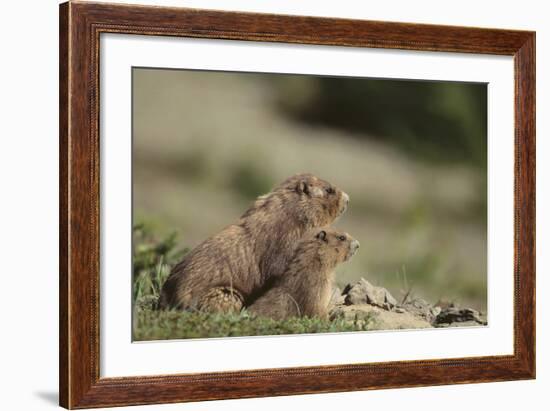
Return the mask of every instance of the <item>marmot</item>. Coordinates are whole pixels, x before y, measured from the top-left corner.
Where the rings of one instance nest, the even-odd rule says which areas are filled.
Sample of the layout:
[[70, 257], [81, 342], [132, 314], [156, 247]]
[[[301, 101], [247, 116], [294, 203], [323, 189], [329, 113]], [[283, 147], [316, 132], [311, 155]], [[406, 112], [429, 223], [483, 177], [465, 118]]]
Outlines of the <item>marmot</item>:
[[347, 234], [330, 228], [324, 228], [307, 234], [297, 247], [294, 256], [283, 274], [275, 280], [273, 287], [255, 301], [247, 310], [256, 315], [280, 320], [292, 317], [318, 317], [324, 319], [328, 319], [328, 307], [331, 295], [335, 267], [339, 264], [350, 259], [355, 253], [359, 247], [359, 242]]
[[203, 242], [186, 255], [182, 261], [175, 266], [162, 288], [158, 307], [184, 309], [193, 308], [214, 312], [238, 311], [252, 299], [261, 292], [268, 279], [276, 277], [284, 271], [295, 249], [297, 242], [308, 229], [329, 225], [346, 210], [349, 200], [348, 195], [329, 183], [310, 174], [297, 174], [287, 179], [267, 194], [259, 197], [235, 224], [230, 225], [217, 234]]

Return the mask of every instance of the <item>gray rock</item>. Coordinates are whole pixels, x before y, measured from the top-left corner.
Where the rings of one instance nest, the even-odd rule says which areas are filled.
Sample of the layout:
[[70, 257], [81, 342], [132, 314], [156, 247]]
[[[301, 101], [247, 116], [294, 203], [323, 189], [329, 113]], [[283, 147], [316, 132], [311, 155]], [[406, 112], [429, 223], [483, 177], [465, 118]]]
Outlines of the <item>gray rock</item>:
[[470, 308], [458, 308], [454, 304], [438, 305], [432, 305], [420, 298], [411, 298], [400, 305], [387, 289], [373, 285], [363, 278], [357, 282], [346, 286], [340, 295], [335, 291], [331, 300], [332, 307], [331, 318], [342, 318], [346, 321], [356, 322], [361, 321], [371, 321], [372, 329], [395, 329], [437, 327], [457, 327], [487, 325], [486, 321], [480, 313]]
[[352, 285], [348, 284], [344, 289], [345, 297], [345, 305], [355, 305], [368, 304], [383, 308], [387, 310], [390, 310], [397, 305], [397, 301], [395, 299], [389, 292], [389, 291], [382, 287], [376, 287], [363, 278], [360, 281]]
[[431, 323], [433, 322], [436, 316], [434, 312], [432, 311], [433, 307], [425, 300], [421, 298], [416, 298], [413, 300], [408, 301], [402, 306], [406, 311], [423, 319]]
[[361, 280], [354, 284], [353, 285], [349, 284], [346, 288], [347, 291], [345, 299], [345, 305], [351, 305], [368, 304], [373, 297], [373, 286], [365, 280], [361, 278]]
[[332, 290], [331, 298], [329, 304], [331, 306], [336, 306], [341, 305], [345, 303], [345, 297], [339, 287], [334, 287], [333, 292]]
[[441, 307], [437, 306], [435, 306], [431, 308], [431, 314], [435, 317], [436, 317], [440, 314], [441, 310]]
[[484, 320], [479, 312], [470, 308], [459, 308], [454, 306], [450, 306], [441, 310], [441, 311], [437, 316], [434, 321], [435, 325], [445, 325], [443, 324], [453, 325], [456, 323], [462, 323], [457, 326], [464, 326], [465, 323], [472, 323], [486, 325], [486, 321]]
[[438, 324], [434, 324], [434, 327], [439, 328], [447, 328], [466, 327], [478, 327], [481, 325], [485, 325], [487, 324], [479, 323], [476, 321], [463, 321], [465, 322], [444, 323]]
[[390, 294], [388, 290], [385, 290], [385, 300], [387, 304], [391, 307], [395, 307], [398, 303], [396, 299]]

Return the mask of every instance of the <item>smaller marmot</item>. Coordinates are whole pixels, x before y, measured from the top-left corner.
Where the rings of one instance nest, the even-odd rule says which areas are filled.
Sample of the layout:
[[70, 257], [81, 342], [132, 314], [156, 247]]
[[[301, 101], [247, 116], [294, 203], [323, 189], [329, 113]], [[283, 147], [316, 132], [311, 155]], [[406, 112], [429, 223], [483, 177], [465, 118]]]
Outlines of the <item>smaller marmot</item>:
[[295, 253], [284, 274], [277, 278], [271, 288], [248, 307], [249, 311], [255, 315], [277, 319], [285, 319], [291, 317], [318, 317], [324, 319], [328, 319], [328, 307], [331, 295], [335, 267], [339, 264], [348, 260], [353, 256], [359, 247], [359, 242], [346, 233], [340, 232], [330, 228], [324, 228], [310, 231], [302, 238], [296, 249]]

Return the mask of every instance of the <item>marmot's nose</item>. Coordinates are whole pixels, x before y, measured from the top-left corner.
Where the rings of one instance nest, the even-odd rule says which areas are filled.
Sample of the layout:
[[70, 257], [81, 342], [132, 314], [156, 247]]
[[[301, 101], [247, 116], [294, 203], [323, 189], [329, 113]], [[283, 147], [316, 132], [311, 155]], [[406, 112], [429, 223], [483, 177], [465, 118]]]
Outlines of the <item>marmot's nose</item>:
[[343, 201], [346, 207], [348, 204], [350, 199], [348, 194], [344, 192], [342, 192], [342, 195]]
[[351, 247], [353, 250], [357, 250], [360, 246], [360, 244], [358, 240], [353, 240], [351, 243]]

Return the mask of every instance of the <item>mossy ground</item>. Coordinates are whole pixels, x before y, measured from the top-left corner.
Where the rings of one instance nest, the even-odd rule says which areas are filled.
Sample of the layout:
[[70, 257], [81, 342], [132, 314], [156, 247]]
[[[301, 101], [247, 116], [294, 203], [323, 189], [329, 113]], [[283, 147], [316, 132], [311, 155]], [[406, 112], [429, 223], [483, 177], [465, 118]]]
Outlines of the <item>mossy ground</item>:
[[369, 329], [369, 322], [362, 321], [348, 322], [341, 320], [323, 320], [315, 318], [294, 318], [278, 321], [269, 318], [255, 317], [244, 311], [234, 314], [215, 314], [199, 312], [158, 311], [152, 310], [139, 310], [134, 319], [134, 341], [141, 341], [175, 339], [234, 337], [241, 336], [256, 336], [298, 334], [329, 333], [351, 331], [364, 331]]

